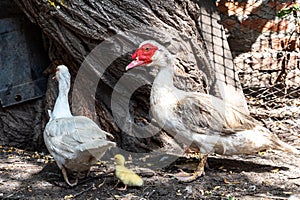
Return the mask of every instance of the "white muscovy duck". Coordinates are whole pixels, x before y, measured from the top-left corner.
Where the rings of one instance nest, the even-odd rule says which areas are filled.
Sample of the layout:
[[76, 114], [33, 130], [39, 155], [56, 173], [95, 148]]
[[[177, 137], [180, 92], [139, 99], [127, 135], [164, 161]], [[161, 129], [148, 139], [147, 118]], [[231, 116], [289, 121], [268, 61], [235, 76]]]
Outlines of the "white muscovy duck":
[[271, 148], [294, 153], [299, 154], [298, 150], [290, 145], [282, 141], [274, 134], [264, 127], [256, 120], [250, 116], [241, 112], [232, 105], [214, 96], [207, 94], [195, 92], [187, 92], [176, 88], [173, 84], [173, 57], [165, 47], [154, 41], [149, 40], [142, 43], [132, 56], [133, 61], [126, 67], [126, 71], [138, 66], [154, 66], [160, 68], [152, 86], [150, 99], [151, 111], [153, 116], [160, 125], [168, 132], [174, 135], [178, 134], [186, 142], [196, 144], [200, 151], [204, 156], [193, 175], [187, 175], [187, 173], [178, 173], [177, 178], [182, 181], [192, 181], [204, 173], [204, 166], [208, 154], [213, 153], [224, 155], [252, 154], [262, 150]]
[[66, 183], [71, 186], [77, 185], [78, 181], [78, 175], [74, 182], [70, 183], [67, 173], [67, 169], [73, 172], [85, 172], [89, 173], [90, 167], [100, 159], [108, 149], [115, 146], [115, 142], [109, 141], [106, 136], [114, 137], [112, 135], [100, 129], [94, 121], [84, 116], [73, 116], [71, 113], [68, 101], [68, 95], [70, 87], [70, 74], [67, 67], [63, 65], [61, 65], [56, 68], [56, 73], [55, 78], [59, 84], [59, 93], [54, 106], [53, 112], [49, 111], [50, 119], [45, 128], [44, 133], [44, 141], [48, 150], [55, 160], [58, 166], [62, 171], [63, 176]]

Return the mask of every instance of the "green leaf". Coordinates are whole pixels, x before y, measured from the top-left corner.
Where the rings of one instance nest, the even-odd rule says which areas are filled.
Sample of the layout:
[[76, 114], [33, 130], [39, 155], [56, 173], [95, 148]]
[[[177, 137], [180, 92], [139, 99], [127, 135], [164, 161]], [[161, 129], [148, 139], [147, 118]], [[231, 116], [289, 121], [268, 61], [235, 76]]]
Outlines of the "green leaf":
[[300, 11], [300, 9], [299, 4], [294, 4], [293, 7], [295, 10]]
[[277, 15], [278, 17], [283, 18], [290, 14], [291, 14], [292, 10], [293, 12], [293, 7], [290, 8], [281, 10]]

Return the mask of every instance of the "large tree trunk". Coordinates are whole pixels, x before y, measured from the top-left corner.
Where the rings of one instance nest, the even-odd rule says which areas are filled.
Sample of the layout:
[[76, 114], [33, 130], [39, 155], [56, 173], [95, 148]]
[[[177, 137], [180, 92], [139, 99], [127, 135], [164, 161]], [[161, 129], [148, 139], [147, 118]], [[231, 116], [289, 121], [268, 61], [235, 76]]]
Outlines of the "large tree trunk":
[[47, 55], [43, 49], [43, 42], [40, 28], [36, 25], [32, 24], [16, 4], [10, 1], [0, 1], [0, 90], [0, 145], [18, 146], [23, 148], [40, 149], [43, 143], [42, 132], [44, 128], [46, 120], [44, 113], [45, 104], [43, 99], [35, 99], [42, 96], [44, 92], [40, 87], [36, 87], [37, 83], [45, 83], [38, 86], [45, 86], [46, 77], [39, 77], [45, 67], [46, 69], [48, 62]]
[[[73, 113], [77, 115], [86, 115], [100, 124], [103, 129], [113, 134], [120, 147], [126, 150], [141, 152], [145, 152], [161, 147], [171, 149], [182, 148], [175, 142], [170, 142], [172, 137], [162, 131], [154, 136], [144, 138], [140, 137], [141, 133], [152, 135], [156, 130], [156, 124], [151, 122], [151, 117], [149, 113], [149, 98], [152, 80], [156, 71], [152, 71], [150, 76], [146, 76], [146, 69], [141, 69], [135, 73], [125, 73], [124, 67], [130, 62], [130, 55], [140, 42], [146, 39], [155, 39], [164, 45], [173, 53], [176, 58], [177, 73], [175, 79], [175, 85], [179, 88], [209, 93], [226, 99], [226, 91], [230, 91], [229, 97], [238, 97], [232, 101], [247, 112], [240, 86], [232, 64], [230, 52], [221, 26], [217, 24], [218, 16], [211, 0], [203, 1], [181, 0], [173, 1], [151, 0], [108, 0], [98, 1], [84, 0], [80, 1], [22, 0], [15, 0], [20, 8], [24, 11], [31, 21], [39, 25], [49, 40], [49, 57], [54, 64], [48, 72], [52, 73], [55, 65], [64, 64], [69, 67], [73, 78], [73, 89], [70, 95]], [[56, 83], [49, 79], [45, 111], [52, 108], [57, 92]], [[142, 86], [131, 92], [131, 86], [138, 86]], [[213, 57], [217, 52], [220, 57]], [[130, 98], [130, 103], [125, 102]]]

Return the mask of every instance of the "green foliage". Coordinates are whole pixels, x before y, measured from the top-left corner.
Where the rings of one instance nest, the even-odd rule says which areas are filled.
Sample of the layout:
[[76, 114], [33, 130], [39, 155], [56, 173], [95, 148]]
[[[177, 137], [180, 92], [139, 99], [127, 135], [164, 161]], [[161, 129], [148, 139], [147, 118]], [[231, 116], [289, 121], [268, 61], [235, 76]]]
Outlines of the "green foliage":
[[282, 18], [286, 17], [291, 14], [293, 14], [296, 18], [297, 16], [297, 12], [299, 12], [300, 10], [300, 8], [298, 4], [294, 4], [293, 6], [289, 8], [283, 9], [276, 15], [281, 18]]
[[230, 200], [235, 200], [235, 198], [231, 196], [227, 199]]

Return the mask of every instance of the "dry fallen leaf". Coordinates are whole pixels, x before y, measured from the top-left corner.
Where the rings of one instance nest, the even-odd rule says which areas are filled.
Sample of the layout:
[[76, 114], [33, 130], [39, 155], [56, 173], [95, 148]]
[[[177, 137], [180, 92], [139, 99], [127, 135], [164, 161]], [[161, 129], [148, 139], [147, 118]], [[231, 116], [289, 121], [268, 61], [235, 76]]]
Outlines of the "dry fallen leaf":
[[214, 190], [220, 189], [222, 187], [220, 186], [216, 186], [215, 185]]
[[240, 184], [240, 182], [235, 181], [231, 182], [226, 179], [224, 179], [224, 183], [229, 184]]
[[267, 150], [263, 151], [258, 151], [258, 155], [263, 156], [267, 154]]
[[270, 171], [273, 173], [277, 173], [279, 170], [279, 168], [276, 168]]
[[219, 167], [219, 169], [225, 172], [227, 172], [227, 170], [224, 166], [220, 166], [222, 167]]
[[207, 195], [209, 195], [213, 192], [209, 191], [205, 190], [207, 191], [203, 192]]
[[74, 197], [71, 193], [70, 195], [66, 195], [64, 198], [65, 200], [74, 198]]
[[283, 194], [292, 194], [292, 192], [288, 191], [283, 191]]
[[180, 190], [177, 190], [176, 194], [177, 196], [181, 196], [182, 194]]
[[224, 179], [224, 183], [228, 184], [232, 183], [226, 179]]

